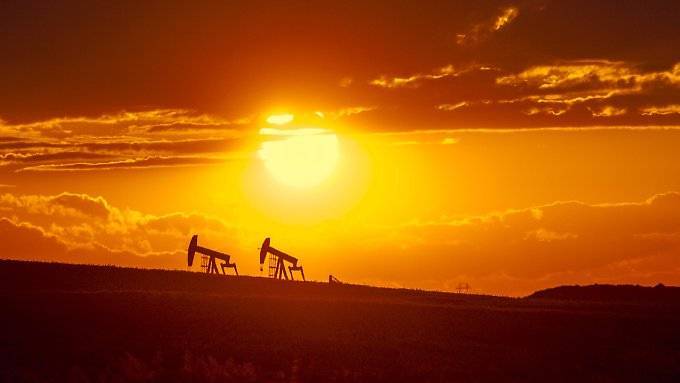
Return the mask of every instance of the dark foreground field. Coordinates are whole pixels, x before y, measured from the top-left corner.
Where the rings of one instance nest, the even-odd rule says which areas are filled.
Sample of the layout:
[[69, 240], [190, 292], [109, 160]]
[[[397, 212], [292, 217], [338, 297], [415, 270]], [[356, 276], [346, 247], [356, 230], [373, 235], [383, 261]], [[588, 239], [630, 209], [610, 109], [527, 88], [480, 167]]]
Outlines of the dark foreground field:
[[313, 283], [287, 283], [257, 278], [212, 277], [194, 273], [0, 261], [0, 295], [2, 331], [0, 335], [0, 379], [9, 382], [175, 382], [270, 381], [293, 382], [351, 381], [536, 382], [680, 382], [680, 303], [673, 299], [643, 303], [600, 301], [500, 298]]

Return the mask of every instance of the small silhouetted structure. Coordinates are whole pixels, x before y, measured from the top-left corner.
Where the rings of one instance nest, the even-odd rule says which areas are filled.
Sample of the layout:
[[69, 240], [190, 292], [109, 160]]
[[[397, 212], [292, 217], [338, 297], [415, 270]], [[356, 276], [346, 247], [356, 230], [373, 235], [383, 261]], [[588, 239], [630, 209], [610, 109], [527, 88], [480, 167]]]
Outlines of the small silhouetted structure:
[[337, 278], [332, 275], [329, 275], [328, 282], [330, 284], [342, 284], [342, 282]]
[[222, 260], [221, 266], [222, 274], [226, 274], [225, 268], [233, 268], [238, 277], [238, 271], [235, 263], [230, 263], [230, 255], [213, 250], [197, 245], [198, 236], [194, 235], [191, 240], [188, 249], [188, 266], [192, 266], [195, 253], [202, 254], [201, 262], [201, 266], [206, 273], [210, 274], [214, 273], [219, 274], [216, 262], [216, 258]]
[[275, 248], [270, 245], [270, 238], [266, 238], [263, 243], [260, 249], [260, 268], [262, 271], [262, 265], [264, 264], [265, 258], [269, 255], [268, 273], [269, 277], [277, 279], [284, 279], [288, 280], [288, 274], [285, 267], [285, 262], [291, 263], [288, 268], [290, 273], [290, 279], [294, 281], [293, 271], [300, 271], [303, 281], [305, 281], [305, 277], [303, 267], [298, 265], [298, 259]]
[[460, 294], [465, 294], [469, 293], [470, 287], [471, 286], [467, 283], [459, 283], [456, 288], [456, 292]]

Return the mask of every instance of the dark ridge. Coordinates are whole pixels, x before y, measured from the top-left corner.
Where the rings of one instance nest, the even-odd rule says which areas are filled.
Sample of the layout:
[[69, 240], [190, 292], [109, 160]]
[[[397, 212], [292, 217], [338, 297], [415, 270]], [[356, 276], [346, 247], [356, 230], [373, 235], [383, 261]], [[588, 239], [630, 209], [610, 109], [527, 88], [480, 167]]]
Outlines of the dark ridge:
[[268, 296], [272, 297], [311, 298], [359, 300], [416, 300], [422, 303], [446, 303], [472, 301], [483, 303], [492, 301], [501, 302], [511, 302], [517, 300], [512, 298], [398, 288], [388, 288], [348, 284], [336, 284], [330, 285], [326, 282], [310, 281], [305, 282], [276, 280], [262, 277], [242, 276], [206, 275], [202, 273], [177, 270], [145, 269], [125, 267], [8, 260], [0, 260], [0, 291], [38, 291], [113, 292], [117, 291], [172, 292], [203, 293], [225, 296]]
[[660, 284], [653, 287], [634, 285], [617, 285], [595, 284], [596, 285], [578, 286], [580, 285], [560, 286], [537, 291], [527, 297], [530, 298], [581, 301], [629, 302], [640, 303], [671, 303], [680, 304], [680, 287], [667, 286]]
[[146, 382], [150, 383], [211, 382], [386, 382], [552, 382], [680, 382], [680, 305], [616, 303], [538, 299], [519, 299], [315, 282], [288, 282], [255, 277], [217, 276], [191, 272], [0, 260], [0, 369], [0, 382]]

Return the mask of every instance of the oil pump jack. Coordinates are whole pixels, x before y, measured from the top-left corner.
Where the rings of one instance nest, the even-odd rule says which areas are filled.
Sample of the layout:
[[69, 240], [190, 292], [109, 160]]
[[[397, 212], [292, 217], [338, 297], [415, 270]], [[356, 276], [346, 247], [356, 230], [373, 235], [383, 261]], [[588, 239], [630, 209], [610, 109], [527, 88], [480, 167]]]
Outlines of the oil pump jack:
[[198, 245], [198, 235], [193, 235], [188, 248], [188, 266], [192, 266], [195, 253], [199, 253], [202, 254], [201, 265], [204, 269], [206, 273], [210, 274], [214, 273], [219, 274], [216, 262], [216, 258], [222, 260], [221, 266], [222, 274], [226, 274], [225, 268], [233, 268], [236, 275], [238, 276], [238, 271], [235, 263], [230, 263], [229, 261], [231, 256], [227, 254], [206, 248]]
[[260, 249], [260, 270], [262, 270], [263, 265], [268, 254], [269, 254], [269, 263], [268, 267], [269, 271], [269, 277], [277, 279], [284, 279], [288, 280], [288, 275], [285, 268], [285, 262], [291, 263], [288, 268], [290, 273], [290, 279], [294, 281], [293, 271], [300, 271], [303, 281], [305, 281], [305, 277], [303, 267], [298, 265], [298, 259], [275, 248], [270, 245], [270, 238], [266, 238], [263, 243]]

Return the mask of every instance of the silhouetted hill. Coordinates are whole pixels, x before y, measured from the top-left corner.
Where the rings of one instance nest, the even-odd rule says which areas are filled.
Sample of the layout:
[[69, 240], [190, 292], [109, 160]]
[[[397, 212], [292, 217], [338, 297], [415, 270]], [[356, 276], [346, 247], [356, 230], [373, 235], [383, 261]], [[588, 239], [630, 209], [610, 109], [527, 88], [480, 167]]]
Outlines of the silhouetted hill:
[[660, 284], [654, 287], [650, 287], [635, 285], [603, 285], [598, 284], [594, 285], [582, 286], [577, 285], [569, 286], [562, 286], [541, 290], [533, 293], [528, 298], [586, 301], [619, 302], [629, 302], [642, 304], [647, 303], [659, 303], [680, 304], [680, 287], [671, 287]]
[[680, 306], [539, 299], [517, 299], [311, 282], [290, 282], [251, 277], [229, 277], [179, 271], [145, 270], [112, 267], [0, 261], [0, 382], [403, 382], [680, 382]]
[[177, 270], [143, 269], [123, 267], [6, 260], [0, 260], [0, 291], [77, 291], [86, 292], [109, 291], [178, 292], [217, 294], [224, 296], [235, 295], [240, 297], [253, 296], [367, 300], [417, 300], [421, 303], [452, 302], [477, 302], [483, 304], [489, 301], [514, 301], [510, 298], [409, 289], [385, 288], [362, 285], [342, 284], [330, 285], [326, 282], [281, 281], [268, 278], [247, 276], [215, 275]]

